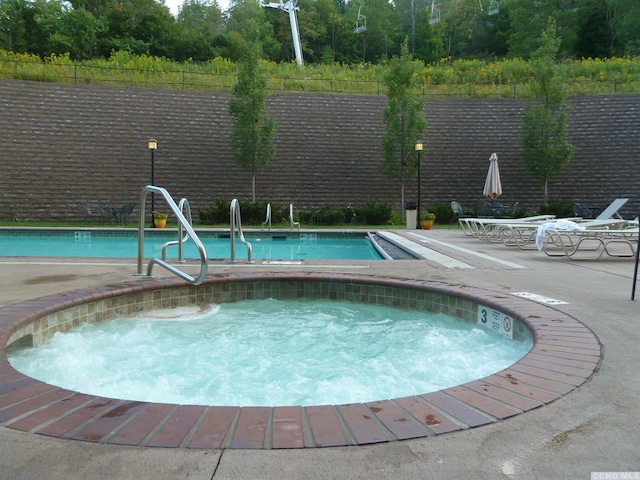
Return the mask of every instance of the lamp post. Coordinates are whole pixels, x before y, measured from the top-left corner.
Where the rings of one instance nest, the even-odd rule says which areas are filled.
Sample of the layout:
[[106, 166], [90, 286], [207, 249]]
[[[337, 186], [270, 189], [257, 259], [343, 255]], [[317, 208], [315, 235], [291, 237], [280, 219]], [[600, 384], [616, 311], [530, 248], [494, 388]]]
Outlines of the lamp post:
[[[158, 146], [155, 139], [152, 138], [148, 140], [148, 147], [151, 153], [151, 185], [154, 186], [154, 153]], [[153, 211], [155, 210], [154, 199], [154, 192], [152, 192], [151, 201], [151, 227], [155, 227], [153, 219]]]
[[420, 218], [420, 214], [421, 208], [420, 209], [421, 189], [421, 153], [423, 149], [423, 143], [415, 143], [415, 150], [417, 153], [417, 223], [416, 228], [419, 229], [421, 228]]

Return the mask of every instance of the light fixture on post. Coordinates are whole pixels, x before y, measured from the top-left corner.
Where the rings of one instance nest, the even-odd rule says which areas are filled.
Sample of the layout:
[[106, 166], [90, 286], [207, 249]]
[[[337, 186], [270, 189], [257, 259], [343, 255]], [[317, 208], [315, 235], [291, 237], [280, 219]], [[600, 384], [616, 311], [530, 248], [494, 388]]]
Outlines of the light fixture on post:
[[[148, 140], [148, 147], [151, 152], [151, 185], [154, 186], [154, 153], [156, 149], [157, 151], [158, 146], [157, 141], [152, 138]], [[155, 226], [153, 218], [153, 213], [155, 209], [154, 200], [154, 194], [152, 191], [151, 200], [151, 227]]]
[[420, 219], [420, 215], [421, 207], [420, 203], [421, 195], [421, 153], [423, 149], [423, 143], [415, 143], [415, 150], [417, 153], [417, 223], [416, 228], [419, 229], [421, 228]]

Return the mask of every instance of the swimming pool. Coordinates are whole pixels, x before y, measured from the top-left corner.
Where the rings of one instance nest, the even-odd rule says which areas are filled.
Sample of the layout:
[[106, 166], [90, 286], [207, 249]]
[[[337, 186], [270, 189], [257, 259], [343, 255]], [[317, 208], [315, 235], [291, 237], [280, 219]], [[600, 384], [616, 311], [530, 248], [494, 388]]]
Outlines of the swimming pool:
[[[137, 257], [138, 230], [58, 229], [0, 229], [0, 256], [82, 257], [133, 258]], [[379, 260], [382, 258], [364, 232], [358, 233], [325, 232], [317, 233], [282, 232], [245, 232], [245, 236], [252, 246], [254, 259], [287, 259], [294, 260], [317, 259]], [[209, 258], [229, 258], [230, 250], [230, 239], [228, 231], [196, 232], [205, 247]], [[160, 257], [163, 244], [177, 239], [177, 232], [149, 230], [145, 232], [145, 258]], [[184, 258], [200, 257], [191, 241], [184, 243]], [[245, 245], [236, 239], [236, 258], [247, 258], [247, 250]], [[171, 246], [167, 251], [167, 259], [177, 258], [177, 246]]]

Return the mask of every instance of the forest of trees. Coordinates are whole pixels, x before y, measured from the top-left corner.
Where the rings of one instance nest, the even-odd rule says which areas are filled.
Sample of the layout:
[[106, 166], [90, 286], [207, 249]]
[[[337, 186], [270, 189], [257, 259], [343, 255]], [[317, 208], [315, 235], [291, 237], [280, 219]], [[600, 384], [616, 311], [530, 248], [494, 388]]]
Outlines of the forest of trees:
[[[400, 53], [401, 46], [406, 38], [413, 58], [429, 63], [445, 58], [474, 58], [488, 60], [515, 57], [527, 59], [539, 46], [538, 39], [550, 16], [557, 22], [561, 41], [560, 58], [640, 56], [640, 0], [365, 0], [299, 0], [297, 15], [305, 64], [355, 63], [381, 63]], [[175, 18], [166, 6], [155, 0], [0, 0], [0, 49], [43, 56], [68, 53], [73, 60], [103, 59], [118, 51], [164, 57], [180, 62], [188, 61], [201, 62], [217, 57], [238, 61], [246, 42], [258, 42], [266, 59], [277, 62], [290, 62], [295, 60], [288, 14], [277, 9], [261, 7], [257, 0], [234, 0], [227, 11], [222, 12], [215, 0], [185, 0]], [[355, 25], [363, 27], [365, 18], [358, 19], [358, 10], [366, 19], [366, 30], [356, 34]]]

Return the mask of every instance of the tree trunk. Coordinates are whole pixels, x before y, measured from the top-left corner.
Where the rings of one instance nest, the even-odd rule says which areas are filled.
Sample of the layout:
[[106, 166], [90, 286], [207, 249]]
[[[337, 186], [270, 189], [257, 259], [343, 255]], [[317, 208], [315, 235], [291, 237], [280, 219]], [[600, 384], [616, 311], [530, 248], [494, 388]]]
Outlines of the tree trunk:
[[256, 201], [256, 197], [255, 178], [255, 174], [256, 173], [252, 174], [252, 194], [251, 199], [252, 197], [252, 203], [255, 203]]

